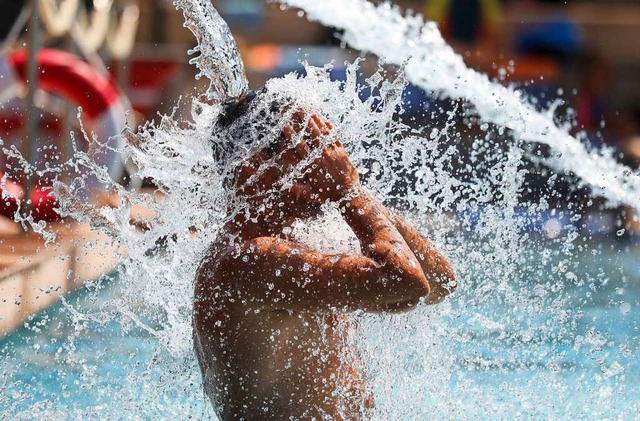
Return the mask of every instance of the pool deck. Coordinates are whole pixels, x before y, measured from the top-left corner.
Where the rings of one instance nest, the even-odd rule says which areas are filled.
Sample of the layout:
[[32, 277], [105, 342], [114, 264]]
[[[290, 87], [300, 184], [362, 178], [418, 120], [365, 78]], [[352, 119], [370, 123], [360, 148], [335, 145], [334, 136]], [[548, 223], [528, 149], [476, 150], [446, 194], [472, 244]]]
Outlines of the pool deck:
[[0, 217], [0, 337], [9, 333], [25, 322], [29, 317], [45, 309], [59, 300], [61, 296], [78, 288], [88, 281], [95, 280], [112, 271], [123, 256], [123, 252], [106, 235], [91, 230], [88, 225], [63, 222], [48, 225], [57, 235], [56, 241], [46, 247], [43, 237], [36, 233], [24, 233], [18, 225], [7, 219]]
[[[64, 295], [79, 288], [87, 282], [95, 280], [113, 271], [117, 264], [127, 255], [123, 247], [115, 243], [105, 234], [92, 230], [88, 225], [75, 222], [64, 222], [48, 223], [47, 230], [56, 233], [56, 240], [47, 246], [42, 236], [34, 232], [25, 233], [20, 225], [0, 215], [0, 338], [13, 331], [31, 317], [55, 303]], [[155, 215], [143, 205], [132, 205], [130, 209], [130, 223], [138, 229], [144, 229]], [[98, 197], [98, 205], [116, 207], [120, 205], [120, 199], [113, 195], [103, 195]], [[151, 190], [147, 192], [157, 200], [161, 200], [162, 196], [158, 193]]]

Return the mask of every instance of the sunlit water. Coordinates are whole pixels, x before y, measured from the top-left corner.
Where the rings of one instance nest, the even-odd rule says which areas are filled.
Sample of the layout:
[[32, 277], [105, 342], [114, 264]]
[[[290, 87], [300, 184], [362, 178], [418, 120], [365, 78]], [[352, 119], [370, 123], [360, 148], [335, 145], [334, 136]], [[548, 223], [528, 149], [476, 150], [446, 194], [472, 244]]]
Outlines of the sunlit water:
[[[410, 342], [404, 345], [401, 335], [392, 355], [384, 356], [397, 370], [398, 381], [411, 384], [410, 394], [390, 384], [380, 386], [378, 401], [390, 407], [402, 405], [398, 413], [404, 419], [438, 414], [437, 418], [513, 417], [518, 413], [525, 417], [596, 418], [633, 419], [640, 408], [640, 371], [638, 334], [640, 327], [640, 269], [636, 263], [640, 245], [607, 242], [585, 244], [585, 251], [574, 259], [579, 267], [575, 275], [582, 278], [601, 271], [608, 274], [608, 284], [593, 291], [588, 284], [569, 287], [567, 307], [583, 313], [574, 328], [582, 332], [578, 346], [559, 345], [555, 340], [533, 333], [526, 337], [516, 337], [507, 328], [513, 318], [529, 320], [532, 325], [543, 325], [549, 317], [531, 318], [526, 309], [490, 303], [475, 305], [463, 317], [446, 322], [456, 326], [456, 337], [447, 339], [445, 349], [455, 352], [451, 362], [451, 378], [446, 381], [431, 379], [424, 383], [423, 372], [435, 370], [443, 355], [430, 355], [425, 365], [424, 348], [433, 349], [434, 344]], [[197, 384], [172, 385], [173, 393], [159, 394], [156, 386], [167, 383], [167, 374], [151, 362], [167, 353], [156, 337], [135, 326], [125, 330], [114, 320], [104, 323], [94, 320], [76, 321], [75, 311], [85, 314], [99, 311], [126, 287], [121, 281], [108, 277], [89, 290], [75, 294], [67, 299], [67, 305], [60, 304], [32, 320], [29, 325], [0, 342], [4, 388], [0, 400], [5, 405], [11, 403], [13, 414], [19, 414], [19, 419], [32, 419], [34, 404], [49, 414], [90, 414], [101, 419], [161, 417], [204, 418], [211, 414]], [[430, 328], [423, 323], [415, 325], [402, 318], [396, 325], [410, 332]], [[518, 289], [534, 288], [538, 277], [532, 274], [532, 279], [519, 285]], [[20, 364], [12, 365], [7, 355], [20, 355]], [[390, 339], [384, 336], [369, 339], [381, 344]], [[415, 316], [419, 319], [430, 319], [424, 312]], [[477, 277], [491, 280], [488, 274]], [[179, 370], [190, 371], [186, 365]]]
[[[445, 304], [392, 316], [355, 315], [360, 325], [357, 347], [364, 360], [377, 403], [376, 419], [472, 419], [480, 417], [633, 418], [639, 411], [640, 394], [638, 373], [639, 271], [637, 247], [613, 240], [591, 241], [583, 201], [555, 197], [560, 184], [573, 183], [570, 193], [580, 193], [571, 177], [551, 177], [531, 195], [531, 176], [544, 169], [521, 140], [500, 129], [447, 109], [426, 110], [427, 124], [418, 126], [402, 123], [402, 96], [407, 84], [404, 73], [389, 74], [382, 68], [362, 84], [358, 63], [348, 65], [345, 83], [331, 82], [330, 69], [305, 66], [305, 78], [294, 74], [267, 82], [267, 90], [231, 130], [245, 130], [244, 143], [229, 146], [227, 133], [216, 126], [221, 104], [184, 100], [180, 106], [192, 109], [188, 122], [167, 115], [157, 126], [148, 126], [136, 134], [127, 131], [124, 152], [138, 166], [140, 177], [153, 179], [164, 196], [163, 201], [110, 184], [125, 198], [120, 209], [95, 209], [79, 199], [87, 193], [82, 183], [55, 185], [65, 213], [105, 231], [126, 248], [129, 255], [113, 281], [97, 281], [1, 343], [0, 408], [8, 418], [166, 418], [214, 418], [200, 385], [201, 379], [192, 350], [191, 311], [195, 270], [225, 218], [229, 195], [222, 182], [242, 160], [278, 136], [284, 124], [298, 108], [321, 114], [334, 124], [336, 136], [342, 138], [368, 189], [386, 202], [395, 204], [447, 254], [457, 271], [461, 286]], [[323, 221], [296, 223], [293, 234], [303, 243], [323, 249], [342, 250], [353, 248], [353, 241], [337, 213], [329, 208]], [[129, 204], [143, 203], [157, 213], [145, 232], [137, 231], [129, 224]], [[90, 169], [101, 182], [109, 183], [108, 174], [81, 154], [73, 160]], [[290, 103], [274, 123], [266, 112], [274, 101]], [[260, 122], [274, 126], [272, 131], [257, 133]], [[238, 208], [250, 214], [260, 210]], [[295, 180], [297, 168], [287, 181]]]
[[429, 92], [452, 99], [462, 98], [472, 104], [474, 111], [484, 122], [498, 125], [513, 132], [514, 137], [529, 142], [545, 144], [551, 148], [552, 153], [545, 159], [545, 164], [559, 171], [571, 171], [596, 194], [607, 198], [611, 205], [626, 203], [640, 211], [640, 173], [616, 162], [609, 150], [590, 147], [583, 139], [575, 138], [568, 134], [571, 124], [558, 125], [554, 118], [555, 108], [565, 102], [560, 98], [554, 102], [550, 110], [540, 111], [521, 90], [492, 81], [484, 74], [467, 67], [462, 57], [446, 43], [434, 22], [425, 22], [420, 14], [402, 14], [400, 7], [388, 2], [382, 2], [376, 5], [366, 0], [271, 0], [305, 10], [308, 18], [344, 31], [343, 40], [357, 50], [371, 52], [398, 66], [405, 65], [408, 80]]
[[236, 44], [225, 21], [220, 16], [209, 0], [176, 0], [173, 4], [182, 11], [185, 18], [185, 27], [189, 28], [195, 36], [199, 46], [189, 51], [190, 55], [197, 55], [189, 61], [198, 68], [199, 72], [196, 78], [205, 77], [210, 80], [210, 86], [206, 96], [213, 100], [222, 101], [237, 98], [248, 91], [248, 81], [245, 74], [244, 65]]

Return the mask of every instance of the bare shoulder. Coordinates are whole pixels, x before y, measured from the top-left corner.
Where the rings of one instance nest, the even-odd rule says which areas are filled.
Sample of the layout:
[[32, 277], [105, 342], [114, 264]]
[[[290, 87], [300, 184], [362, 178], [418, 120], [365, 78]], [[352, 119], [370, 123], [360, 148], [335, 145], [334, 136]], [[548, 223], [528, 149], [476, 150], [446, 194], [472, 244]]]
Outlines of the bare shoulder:
[[[253, 279], [264, 280], [264, 276], [268, 274], [273, 276], [272, 269], [281, 264], [288, 256], [295, 255], [300, 251], [301, 246], [293, 242], [273, 237], [260, 237], [239, 243], [228, 243], [217, 241], [211, 245], [201, 262], [196, 274], [195, 285], [196, 299], [207, 302], [220, 301], [214, 299], [223, 296], [227, 297], [231, 294], [235, 295], [246, 287], [247, 283], [251, 284]], [[310, 252], [306, 250], [303, 254]]]
[[208, 308], [217, 301], [222, 301], [216, 299], [222, 293], [228, 290], [219, 269], [221, 260], [232, 253], [232, 248], [217, 240], [210, 246], [202, 260], [196, 272], [195, 280], [194, 303], [194, 308], [197, 309], [205, 304]]
[[218, 308], [227, 306], [273, 310], [285, 310], [311, 312], [330, 311], [348, 312], [357, 310], [379, 311], [389, 304], [413, 301], [428, 294], [428, 288], [421, 270], [409, 265], [394, 264], [395, 260], [391, 259], [385, 264], [381, 264], [366, 256], [350, 254], [327, 254], [317, 250], [307, 248], [295, 242], [275, 237], [258, 237], [229, 247], [214, 246], [203, 262], [198, 272], [195, 299], [200, 301], [195, 307], [211, 312]]

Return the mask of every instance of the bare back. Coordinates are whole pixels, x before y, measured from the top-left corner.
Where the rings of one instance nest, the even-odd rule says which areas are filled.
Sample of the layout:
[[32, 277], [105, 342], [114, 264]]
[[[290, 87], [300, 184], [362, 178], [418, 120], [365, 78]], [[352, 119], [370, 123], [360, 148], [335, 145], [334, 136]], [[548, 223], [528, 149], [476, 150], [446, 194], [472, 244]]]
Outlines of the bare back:
[[[341, 420], [366, 418], [367, 408], [371, 408], [372, 401], [366, 389], [356, 356], [349, 346], [353, 328], [349, 315], [257, 308], [222, 294], [215, 302], [198, 302], [196, 312], [195, 328], [200, 334], [196, 335], [196, 349], [203, 373], [205, 391], [223, 419], [307, 419], [311, 418]], [[198, 279], [198, 295], [212, 296], [204, 292], [217, 280], [215, 276], [201, 275]], [[270, 279], [247, 280], [247, 282], [270, 282]]]

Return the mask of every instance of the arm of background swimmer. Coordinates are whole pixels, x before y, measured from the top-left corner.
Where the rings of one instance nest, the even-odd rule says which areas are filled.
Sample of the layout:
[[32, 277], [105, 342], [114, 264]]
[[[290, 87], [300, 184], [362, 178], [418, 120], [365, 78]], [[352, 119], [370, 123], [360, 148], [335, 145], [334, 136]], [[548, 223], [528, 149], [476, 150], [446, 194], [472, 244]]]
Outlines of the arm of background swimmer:
[[372, 312], [385, 310], [396, 303], [417, 302], [428, 295], [429, 287], [418, 261], [379, 203], [363, 192], [348, 202], [343, 209], [343, 216], [360, 241], [364, 255], [332, 255], [305, 248], [297, 243], [269, 237], [258, 238], [244, 243], [239, 250], [222, 258], [217, 264], [219, 277], [239, 294], [238, 298], [257, 306], [304, 311], [341, 310], [347, 311], [362, 310]]

